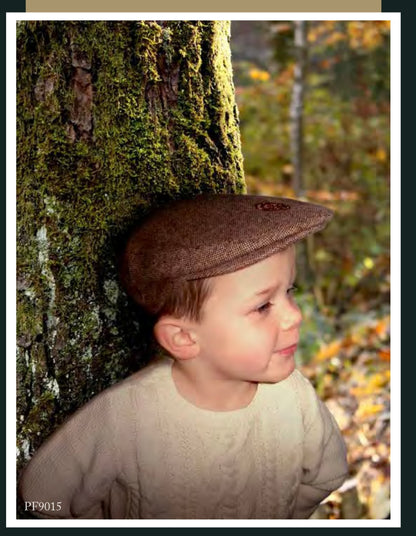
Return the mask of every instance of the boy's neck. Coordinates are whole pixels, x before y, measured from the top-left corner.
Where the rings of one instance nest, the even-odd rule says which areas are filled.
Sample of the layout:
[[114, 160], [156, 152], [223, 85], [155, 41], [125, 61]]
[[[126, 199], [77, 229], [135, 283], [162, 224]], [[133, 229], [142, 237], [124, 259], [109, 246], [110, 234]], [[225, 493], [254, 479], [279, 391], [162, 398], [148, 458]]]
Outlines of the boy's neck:
[[200, 408], [215, 411], [231, 411], [241, 409], [248, 406], [253, 399], [257, 390], [257, 382], [239, 381], [207, 378], [205, 373], [203, 374], [195, 367], [193, 367], [192, 362], [182, 362], [175, 360], [172, 367], [172, 378], [178, 392], [185, 399], [192, 404]]

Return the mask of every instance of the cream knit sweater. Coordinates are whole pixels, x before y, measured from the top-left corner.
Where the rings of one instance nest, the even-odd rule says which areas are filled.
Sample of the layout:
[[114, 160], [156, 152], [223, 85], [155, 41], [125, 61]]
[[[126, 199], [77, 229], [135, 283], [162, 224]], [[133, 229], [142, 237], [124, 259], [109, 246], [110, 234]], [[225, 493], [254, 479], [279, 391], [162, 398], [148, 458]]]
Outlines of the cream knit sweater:
[[345, 445], [333, 417], [316, 395], [310, 383], [296, 370], [286, 379], [276, 384], [260, 384], [250, 405], [240, 410], [216, 412], [195, 407], [178, 394], [171, 376], [171, 359], [164, 359], [149, 366], [96, 396], [79, 410], [42, 445], [25, 470], [20, 481], [20, 493], [24, 501], [42, 501], [50, 505], [37, 513], [42, 517], [81, 518], [211, 519], [216, 518], [240, 519], [307, 518], [325, 496], [342, 484], [347, 472]]

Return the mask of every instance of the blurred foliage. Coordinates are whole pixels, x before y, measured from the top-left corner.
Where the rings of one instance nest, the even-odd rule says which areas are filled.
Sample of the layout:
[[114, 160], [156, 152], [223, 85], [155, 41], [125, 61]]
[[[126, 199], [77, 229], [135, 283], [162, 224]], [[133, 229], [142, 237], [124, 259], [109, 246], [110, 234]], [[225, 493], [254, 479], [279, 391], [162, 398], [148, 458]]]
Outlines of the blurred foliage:
[[[327, 85], [347, 99], [359, 96], [363, 90], [370, 90], [372, 99], [388, 99], [390, 86], [389, 69], [390, 21], [310, 21], [308, 35], [310, 65], [311, 71], [323, 74]], [[268, 30], [275, 59], [280, 68], [286, 68], [293, 60], [294, 51], [293, 42], [293, 24], [289, 21], [272, 22]]]
[[[389, 138], [389, 77], [385, 75], [382, 89], [378, 90], [378, 99], [373, 98], [374, 80], [382, 73], [387, 73], [389, 64], [388, 21], [321, 21], [309, 24], [309, 69], [304, 110], [304, 146], [303, 165], [307, 199], [327, 205], [335, 211], [335, 217], [324, 233], [312, 237], [309, 242], [309, 259], [315, 275], [314, 297], [319, 310], [332, 317], [338, 317], [355, 307], [363, 313], [389, 304], [390, 179]], [[243, 60], [236, 62], [236, 89], [248, 192], [293, 196], [289, 109], [293, 79], [294, 62], [288, 60], [282, 65], [271, 62], [269, 71]], [[352, 63], [357, 77], [349, 82], [358, 90], [347, 98], [344, 93], [343, 75], [336, 72], [335, 65], [340, 71], [352, 69]], [[275, 34], [292, 34], [289, 23], [263, 23], [269, 27], [271, 41]], [[348, 48], [342, 61], [338, 59], [340, 46]]]
[[323, 345], [308, 364], [301, 367], [302, 372], [314, 383], [319, 395], [325, 402], [337, 421], [346, 442], [350, 475], [340, 489], [330, 495], [314, 514], [314, 518], [349, 519], [363, 518], [376, 519], [386, 519], [390, 514], [390, 320], [388, 315], [381, 318], [369, 315], [362, 315], [340, 336]]
[[[307, 238], [308, 260], [314, 275], [313, 286], [297, 280], [300, 291], [297, 297], [304, 319], [300, 343], [301, 365], [338, 420], [347, 442], [351, 474], [341, 491], [331, 495], [315, 517], [340, 518], [383, 518], [389, 515], [389, 404], [390, 216], [390, 140], [389, 21], [316, 21], [308, 23], [308, 68], [303, 116], [303, 179], [306, 200], [323, 204], [334, 210], [335, 216], [325, 231]], [[248, 193], [294, 197], [292, 186], [293, 167], [290, 146], [290, 122], [289, 111], [292, 94], [294, 66], [293, 27], [291, 21], [263, 22], [263, 33], [268, 35], [270, 54], [261, 51], [261, 61], [257, 62], [253, 49], [245, 57], [241, 48], [233, 55], [236, 90]]]

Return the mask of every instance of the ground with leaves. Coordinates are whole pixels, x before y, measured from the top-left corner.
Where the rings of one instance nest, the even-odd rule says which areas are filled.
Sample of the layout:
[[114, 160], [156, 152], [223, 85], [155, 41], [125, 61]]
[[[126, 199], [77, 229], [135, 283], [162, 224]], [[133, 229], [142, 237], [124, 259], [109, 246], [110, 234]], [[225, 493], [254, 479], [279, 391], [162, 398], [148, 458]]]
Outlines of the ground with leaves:
[[341, 339], [335, 340], [323, 346], [310, 363], [301, 367], [302, 371], [312, 382], [339, 424], [347, 445], [350, 476], [339, 490], [331, 494], [314, 515], [316, 518], [349, 519], [363, 518], [384, 519], [390, 515], [390, 384], [389, 316], [376, 321], [366, 322], [356, 325]]

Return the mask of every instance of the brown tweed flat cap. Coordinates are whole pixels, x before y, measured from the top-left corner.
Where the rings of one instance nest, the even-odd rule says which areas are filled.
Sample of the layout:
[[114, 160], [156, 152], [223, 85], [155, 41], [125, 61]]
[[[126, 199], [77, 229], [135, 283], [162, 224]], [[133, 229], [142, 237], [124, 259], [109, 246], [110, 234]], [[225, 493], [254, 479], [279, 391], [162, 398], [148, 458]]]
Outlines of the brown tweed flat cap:
[[179, 278], [189, 280], [204, 278], [229, 273], [248, 266], [284, 249], [308, 235], [323, 229], [332, 217], [332, 211], [322, 206], [287, 198], [231, 194], [206, 194], [190, 199], [177, 201], [156, 211], [148, 217], [140, 227], [133, 232], [127, 244], [123, 260], [122, 279], [127, 289], [133, 297], [142, 294], [147, 284], [157, 280], [172, 281]]

